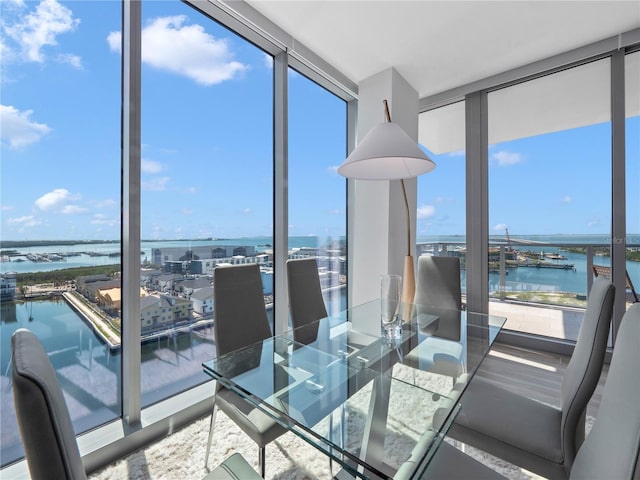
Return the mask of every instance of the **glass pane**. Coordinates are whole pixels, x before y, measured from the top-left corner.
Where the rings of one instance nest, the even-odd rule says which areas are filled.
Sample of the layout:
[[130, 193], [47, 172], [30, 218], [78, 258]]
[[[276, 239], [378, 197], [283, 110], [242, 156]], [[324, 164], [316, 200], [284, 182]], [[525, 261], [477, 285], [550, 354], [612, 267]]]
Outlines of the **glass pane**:
[[28, 328], [40, 339], [58, 375], [76, 432], [86, 431], [121, 415], [119, 322], [112, 303], [105, 302], [110, 293], [120, 288], [120, 178], [121, 168], [120, 133], [121, 57], [108, 43], [111, 33], [121, 29], [121, 3], [109, 1], [79, 2], [49, 0], [40, 2], [2, 2], [2, 82], [1, 121], [2, 125], [1, 162], [1, 290], [0, 400], [1, 462], [3, 466], [22, 457], [23, 453], [15, 416], [9, 366], [11, 336], [17, 328]]
[[627, 305], [640, 300], [640, 190], [638, 186], [640, 182], [640, 87], [640, 51], [625, 56], [626, 118], [626, 198], [627, 256], [627, 271], [629, 275], [630, 283], [627, 293]]
[[419, 140], [426, 152], [436, 164], [436, 168], [427, 174], [418, 177], [417, 244], [416, 254], [451, 255], [459, 256], [461, 260], [461, 284], [464, 295], [466, 291], [465, 260], [466, 246], [466, 184], [464, 180], [466, 175], [465, 134], [465, 101], [453, 104], [422, 113], [419, 117]]
[[273, 199], [273, 77], [271, 57], [194, 9], [178, 1], [145, 1], [142, 7], [142, 203], [141, 208], [142, 264], [141, 322], [142, 334], [142, 401], [143, 407], [208, 380], [200, 364], [216, 355], [213, 340], [213, 294], [211, 282], [213, 270], [220, 263], [260, 263], [263, 267], [265, 298], [269, 303], [273, 292], [271, 277]]
[[597, 264], [607, 264], [610, 255], [611, 189], [610, 60], [605, 59], [490, 93], [488, 97], [489, 125], [489, 244], [491, 314], [508, 316], [506, 328], [553, 337], [575, 340], [582, 316], [567, 307], [582, 309], [586, 303], [588, 277], [593, 273], [587, 268], [589, 256]]
[[326, 90], [294, 70], [289, 68], [288, 82], [289, 88], [289, 169], [289, 235], [288, 240], [289, 258], [316, 257], [323, 294], [328, 312], [346, 309], [347, 254], [346, 245], [346, 180], [337, 173], [337, 167], [346, 159], [346, 102]]

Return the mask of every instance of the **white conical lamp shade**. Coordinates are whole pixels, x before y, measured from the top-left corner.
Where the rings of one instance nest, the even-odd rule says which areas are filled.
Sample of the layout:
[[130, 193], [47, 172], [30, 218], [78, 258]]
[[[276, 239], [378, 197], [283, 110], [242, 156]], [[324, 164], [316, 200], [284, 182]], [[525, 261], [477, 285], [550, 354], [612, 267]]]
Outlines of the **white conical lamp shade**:
[[338, 173], [349, 178], [368, 180], [395, 180], [415, 177], [435, 169], [435, 164], [420, 148], [403, 129], [393, 122], [383, 122], [372, 128], [338, 169]]

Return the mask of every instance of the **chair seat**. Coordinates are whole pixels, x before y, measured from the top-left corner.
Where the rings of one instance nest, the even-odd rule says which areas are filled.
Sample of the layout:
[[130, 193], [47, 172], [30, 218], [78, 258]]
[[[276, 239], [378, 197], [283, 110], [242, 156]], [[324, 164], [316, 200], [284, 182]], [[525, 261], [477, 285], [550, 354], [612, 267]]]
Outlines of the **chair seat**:
[[478, 461], [469, 456], [447, 443], [443, 441], [430, 462], [422, 478], [426, 480], [506, 480], [505, 477]]
[[[443, 375], [449, 376], [456, 379], [464, 373], [464, 365], [461, 359], [463, 352], [463, 348], [460, 343], [435, 337], [428, 337], [404, 357], [403, 363], [425, 371], [429, 371]], [[439, 352], [435, 354], [432, 352]]]
[[[561, 410], [521, 395], [516, 394], [476, 377], [469, 384], [462, 399], [462, 408], [451, 430], [453, 437], [461, 441], [475, 439], [474, 443], [480, 445], [483, 450], [522, 466], [534, 460], [558, 465], [558, 470], [564, 470], [560, 427], [562, 414]], [[512, 455], [518, 455], [522, 457], [517, 463]], [[482, 442], [476, 442], [481, 436]]]
[[260, 476], [239, 453], [234, 453], [206, 476], [203, 480], [263, 480]]
[[287, 431], [287, 429], [280, 424], [272, 417], [257, 408], [234, 392], [226, 388], [221, 388], [217, 393], [216, 405], [221, 410], [245, 432], [259, 447], [263, 447]]

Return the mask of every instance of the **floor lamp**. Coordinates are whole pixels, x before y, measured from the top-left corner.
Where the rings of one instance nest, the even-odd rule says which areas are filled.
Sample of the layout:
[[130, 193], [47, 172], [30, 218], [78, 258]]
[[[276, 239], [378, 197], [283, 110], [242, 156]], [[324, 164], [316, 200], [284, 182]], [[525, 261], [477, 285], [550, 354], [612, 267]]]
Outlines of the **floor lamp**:
[[409, 320], [411, 313], [406, 307], [412, 304], [415, 291], [415, 279], [414, 262], [411, 252], [411, 234], [410, 213], [404, 179], [416, 177], [435, 169], [435, 163], [423, 152], [415, 141], [399, 126], [391, 121], [387, 99], [384, 103], [386, 121], [374, 126], [361, 141], [338, 169], [339, 173], [345, 177], [363, 180], [400, 180], [402, 187], [406, 212], [407, 232], [407, 253], [404, 264], [402, 301], [405, 306], [403, 313], [403, 320]]

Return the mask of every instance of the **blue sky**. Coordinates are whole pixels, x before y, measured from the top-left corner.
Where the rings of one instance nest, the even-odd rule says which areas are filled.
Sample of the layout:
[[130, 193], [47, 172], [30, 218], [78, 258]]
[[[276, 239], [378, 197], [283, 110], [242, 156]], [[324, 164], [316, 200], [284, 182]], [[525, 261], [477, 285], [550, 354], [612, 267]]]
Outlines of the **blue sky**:
[[[2, 0], [1, 118], [1, 234], [3, 239], [118, 239], [120, 235], [120, 3], [114, 1], [30, 2]], [[268, 55], [179, 1], [143, 2], [142, 145], [142, 238], [152, 239], [259, 236], [272, 235], [272, 66]], [[607, 124], [494, 145], [490, 151], [490, 232], [503, 235], [505, 225], [513, 234], [554, 233], [604, 233], [608, 232], [610, 194], [607, 190], [609, 147]], [[290, 76], [289, 120], [290, 236], [339, 236], [345, 233], [345, 181], [335, 170], [345, 157], [346, 104], [295, 72]], [[417, 235], [464, 234], [464, 154], [454, 153], [434, 156], [438, 168], [419, 179]], [[637, 117], [634, 124], [630, 151], [640, 151]], [[632, 156], [632, 172], [640, 172], [638, 155]], [[637, 219], [629, 227], [640, 232]]]

